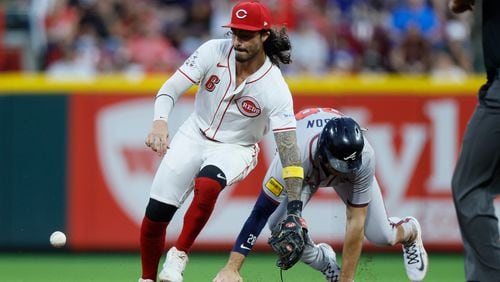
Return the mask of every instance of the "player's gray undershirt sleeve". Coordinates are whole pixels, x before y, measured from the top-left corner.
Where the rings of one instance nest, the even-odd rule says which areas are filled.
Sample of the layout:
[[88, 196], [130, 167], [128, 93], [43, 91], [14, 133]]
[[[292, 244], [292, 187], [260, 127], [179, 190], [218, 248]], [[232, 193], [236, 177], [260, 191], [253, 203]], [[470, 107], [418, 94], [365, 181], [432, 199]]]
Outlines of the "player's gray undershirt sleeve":
[[357, 173], [354, 180], [351, 198], [352, 203], [357, 204], [362, 204], [367, 203], [371, 201], [371, 193], [372, 185], [374, 181], [375, 168], [375, 164], [374, 155], [370, 154], [364, 153], [363, 158], [364, 163], [361, 168]]

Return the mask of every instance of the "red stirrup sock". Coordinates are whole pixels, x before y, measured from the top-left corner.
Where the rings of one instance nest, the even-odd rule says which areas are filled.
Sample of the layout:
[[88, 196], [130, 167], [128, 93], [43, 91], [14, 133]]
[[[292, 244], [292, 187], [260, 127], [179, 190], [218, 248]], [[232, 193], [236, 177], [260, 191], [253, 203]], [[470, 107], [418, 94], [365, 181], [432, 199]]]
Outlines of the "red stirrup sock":
[[151, 220], [144, 216], [141, 227], [140, 234], [140, 247], [142, 267], [142, 279], [149, 279], [156, 281], [159, 262], [164, 250], [165, 244], [166, 228], [169, 222], [156, 222]]
[[198, 177], [195, 181], [194, 196], [193, 200], [184, 217], [184, 224], [180, 235], [175, 246], [177, 249], [188, 253], [194, 242], [194, 241], [204, 227], [210, 216], [214, 208], [218, 196], [222, 188], [219, 182], [210, 178], [202, 177]]

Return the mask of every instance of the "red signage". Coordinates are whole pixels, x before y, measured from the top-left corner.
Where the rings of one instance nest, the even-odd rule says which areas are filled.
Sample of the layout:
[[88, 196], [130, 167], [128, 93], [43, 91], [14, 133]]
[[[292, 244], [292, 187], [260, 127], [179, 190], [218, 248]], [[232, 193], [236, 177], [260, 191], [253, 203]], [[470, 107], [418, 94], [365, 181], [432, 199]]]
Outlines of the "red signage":
[[[296, 111], [311, 107], [332, 107], [354, 117], [366, 130], [366, 136], [374, 148], [376, 155], [376, 176], [381, 187], [389, 216], [400, 216], [412, 215], [420, 220], [428, 250], [449, 250], [462, 248], [450, 190], [450, 181], [466, 124], [476, 104], [476, 97], [444, 93], [440, 96], [396, 95], [385, 96], [374, 93], [361, 96], [296, 95], [294, 99]], [[138, 250], [139, 228], [149, 194], [150, 184], [161, 158], [144, 146], [144, 139], [150, 128], [153, 115], [153, 98], [143, 96], [93, 95], [70, 95], [71, 103], [69, 113], [70, 143], [68, 147], [70, 159], [69, 192], [69, 235], [71, 248], [81, 250]], [[209, 222], [196, 241], [194, 249], [217, 250], [229, 250], [250, 211], [262, 185], [261, 181], [274, 153], [272, 135], [268, 135], [261, 143], [259, 164], [246, 180], [224, 190]], [[324, 241], [338, 245], [343, 241], [345, 208], [332, 189], [321, 188], [303, 212], [315, 241]], [[178, 101], [169, 121], [171, 137], [183, 121], [193, 110], [193, 97], [185, 97]], [[189, 198], [176, 215], [167, 230], [167, 243], [171, 244], [176, 238], [182, 226], [182, 217], [189, 203]], [[250, 116], [261, 110], [249, 100], [243, 100], [239, 108]], [[257, 241], [257, 248], [264, 249], [269, 232], [267, 228]]]

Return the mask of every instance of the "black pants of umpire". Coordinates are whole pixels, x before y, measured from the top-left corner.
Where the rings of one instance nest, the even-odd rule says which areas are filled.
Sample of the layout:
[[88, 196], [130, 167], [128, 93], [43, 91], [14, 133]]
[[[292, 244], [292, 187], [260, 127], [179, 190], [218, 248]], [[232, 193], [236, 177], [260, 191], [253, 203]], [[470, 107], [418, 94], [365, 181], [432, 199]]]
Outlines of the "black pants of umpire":
[[484, 282], [491, 281], [500, 282], [500, 248], [498, 220], [493, 203], [494, 199], [500, 194], [500, 79], [496, 79], [482, 87], [479, 92], [479, 103], [469, 122], [463, 139], [462, 148], [452, 179], [452, 193], [464, 246], [465, 264], [465, 277], [467, 281], [479, 281]]

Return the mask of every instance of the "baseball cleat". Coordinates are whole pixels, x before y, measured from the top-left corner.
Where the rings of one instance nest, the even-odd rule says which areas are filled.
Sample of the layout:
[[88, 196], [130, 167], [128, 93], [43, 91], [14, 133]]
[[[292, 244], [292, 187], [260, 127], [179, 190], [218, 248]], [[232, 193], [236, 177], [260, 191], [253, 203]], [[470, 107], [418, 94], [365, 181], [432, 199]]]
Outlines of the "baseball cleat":
[[412, 217], [407, 217], [409, 223], [413, 224], [414, 229], [413, 230], [417, 232], [416, 239], [410, 242], [403, 244], [404, 262], [406, 271], [408, 278], [412, 281], [422, 281], [426, 274], [428, 266], [428, 256], [423, 244], [422, 239], [422, 233], [420, 225], [416, 219]]
[[188, 256], [184, 251], [180, 251], [173, 247], [167, 252], [165, 263], [164, 261], [162, 270], [159, 275], [159, 282], [183, 282], [183, 273], [185, 269], [186, 265], [188, 261]]
[[334, 251], [331, 246], [325, 243], [321, 243], [316, 246], [323, 252], [324, 257], [327, 257], [329, 261], [327, 266], [321, 271], [325, 277], [327, 282], [338, 282], [340, 278], [340, 275], [341, 271], [339, 266], [336, 261], [336, 255]]

